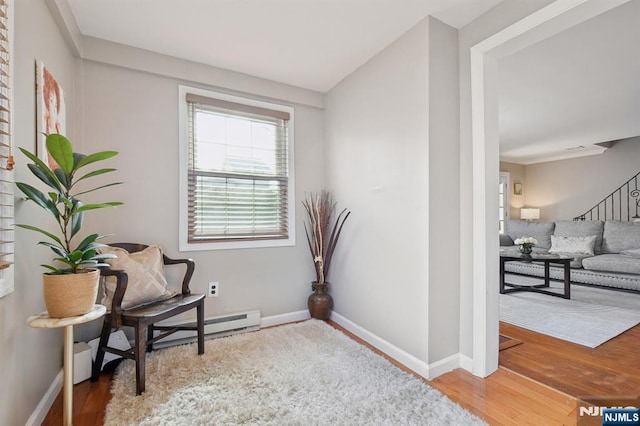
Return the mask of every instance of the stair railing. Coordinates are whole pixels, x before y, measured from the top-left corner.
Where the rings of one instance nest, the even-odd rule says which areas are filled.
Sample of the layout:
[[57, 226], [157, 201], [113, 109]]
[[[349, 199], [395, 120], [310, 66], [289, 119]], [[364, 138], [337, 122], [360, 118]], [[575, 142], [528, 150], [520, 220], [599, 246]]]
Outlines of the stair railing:
[[580, 215], [573, 218], [573, 220], [603, 220], [640, 221], [640, 191], [639, 186], [640, 172], [639, 172], [588, 211]]

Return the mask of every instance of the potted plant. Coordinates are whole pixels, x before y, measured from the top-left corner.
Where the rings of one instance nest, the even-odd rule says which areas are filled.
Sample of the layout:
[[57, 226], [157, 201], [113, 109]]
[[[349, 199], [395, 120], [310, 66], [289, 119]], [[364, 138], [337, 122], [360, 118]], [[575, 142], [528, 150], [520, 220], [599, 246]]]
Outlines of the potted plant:
[[336, 204], [328, 191], [323, 190], [318, 193], [312, 193], [302, 202], [308, 214], [308, 225], [305, 221], [305, 230], [316, 274], [316, 280], [312, 284], [313, 293], [308, 300], [308, 307], [312, 318], [325, 320], [329, 319], [334, 300], [328, 293], [328, 285], [327, 278], [332, 258], [344, 224], [351, 213], [344, 208], [333, 221]]
[[96, 242], [105, 235], [92, 234], [85, 237], [79, 243], [74, 245], [82, 226], [86, 211], [121, 205], [121, 202], [113, 202], [90, 204], [85, 204], [77, 197], [102, 188], [120, 184], [122, 182], [110, 183], [86, 190], [79, 189], [77, 183], [116, 170], [112, 168], [103, 168], [89, 172], [78, 178], [77, 172], [86, 166], [116, 156], [116, 151], [103, 151], [88, 155], [75, 153], [69, 139], [59, 134], [49, 134], [46, 138], [46, 149], [58, 167], [50, 167], [33, 153], [21, 148], [21, 150], [34, 164], [27, 164], [31, 172], [42, 182], [50, 188], [46, 194], [26, 183], [18, 182], [17, 186], [26, 197], [52, 215], [56, 221], [59, 229], [59, 236], [36, 226], [21, 224], [16, 225], [22, 228], [37, 232], [47, 237], [51, 241], [41, 241], [37, 244], [50, 248], [56, 256], [53, 260], [61, 265], [40, 265], [48, 270], [43, 276], [43, 290], [45, 302], [50, 317], [59, 318], [80, 315], [88, 312], [92, 309], [96, 299], [99, 280], [98, 267], [107, 266], [102, 261], [116, 256], [109, 254], [99, 254], [98, 249], [106, 245]]

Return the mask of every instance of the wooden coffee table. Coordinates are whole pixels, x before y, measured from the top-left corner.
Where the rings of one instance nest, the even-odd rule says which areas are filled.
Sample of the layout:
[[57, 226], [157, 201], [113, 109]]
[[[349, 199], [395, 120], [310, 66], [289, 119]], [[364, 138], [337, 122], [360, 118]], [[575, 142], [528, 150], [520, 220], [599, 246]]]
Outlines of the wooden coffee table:
[[[512, 252], [500, 252], [500, 293], [504, 294], [521, 291], [526, 291], [570, 299], [570, 264], [573, 259], [572, 257], [563, 255], [542, 253], [534, 253], [528, 255]], [[505, 263], [514, 261], [532, 263], [544, 263], [544, 283], [536, 285], [524, 285], [509, 283], [505, 282]], [[560, 293], [548, 290], [550, 287], [550, 263], [562, 265], [564, 268], [564, 284], [563, 293]]]

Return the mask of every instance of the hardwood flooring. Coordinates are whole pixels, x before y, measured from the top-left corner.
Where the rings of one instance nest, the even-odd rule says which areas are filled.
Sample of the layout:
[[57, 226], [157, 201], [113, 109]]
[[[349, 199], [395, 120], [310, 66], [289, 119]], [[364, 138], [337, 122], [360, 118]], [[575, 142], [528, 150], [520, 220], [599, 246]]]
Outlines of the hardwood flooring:
[[[513, 326], [501, 322], [500, 333], [524, 343], [500, 351], [500, 369], [488, 378], [481, 379], [461, 369], [454, 370], [431, 381], [422, 380], [436, 388], [467, 409], [493, 425], [574, 425], [578, 417], [578, 397], [592, 395], [637, 395], [640, 388], [640, 325], [595, 349], [586, 348]], [[86, 381], [74, 386], [74, 424], [79, 426], [102, 425], [106, 406], [110, 398], [111, 373], [103, 373], [97, 383]], [[57, 426], [62, 424], [62, 398], [60, 394], [43, 422], [44, 426]], [[329, 323], [376, 352], [380, 352], [334, 323]], [[395, 365], [412, 374], [407, 368], [390, 359]]]
[[500, 352], [500, 365], [506, 368], [575, 397], [599, 396], [610, 397], [631, 396], [637, 398], [640, 394], [640, 324], [613, 339], [593, 349], [520, 328], [506, 323], [500, 323], [500, 333], [522, 341], [522, 344]]

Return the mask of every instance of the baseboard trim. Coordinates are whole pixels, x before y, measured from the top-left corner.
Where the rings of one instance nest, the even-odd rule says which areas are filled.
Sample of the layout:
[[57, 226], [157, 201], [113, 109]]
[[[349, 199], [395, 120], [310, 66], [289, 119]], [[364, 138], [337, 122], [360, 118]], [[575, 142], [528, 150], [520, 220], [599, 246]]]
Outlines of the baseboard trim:
[[270, 316], [261, 318], [261, 328], [270, 327], [279, 325], [289, 323], [307, 320], [310, 318], [309, 312], [306, 310], [302, 310], [283, 314]]
[[349, 320], [336, 312], [332, 312], [331, 319], [344, 328], [373, 346], [419, 375], [427, 379], [431, 379], [429, 365], [423, 361], [403, 350]]
[[46, 392], [25, 424], [27, 426], [37, 426], [41, 425], [52, 406], [57, 396], [63, 388], [63, 370], [60, 370]]
[[460, 354], [456, 353], [433, 363], [429, 364], [430, 379], [433, 379], [441, 375], [449, 372], [460, 367]]
[[471, 373], [473, 373], [473, 360], [472, 358], [465, 355], [460, 354], [460, 368], [462, 368], [467, 371]]

